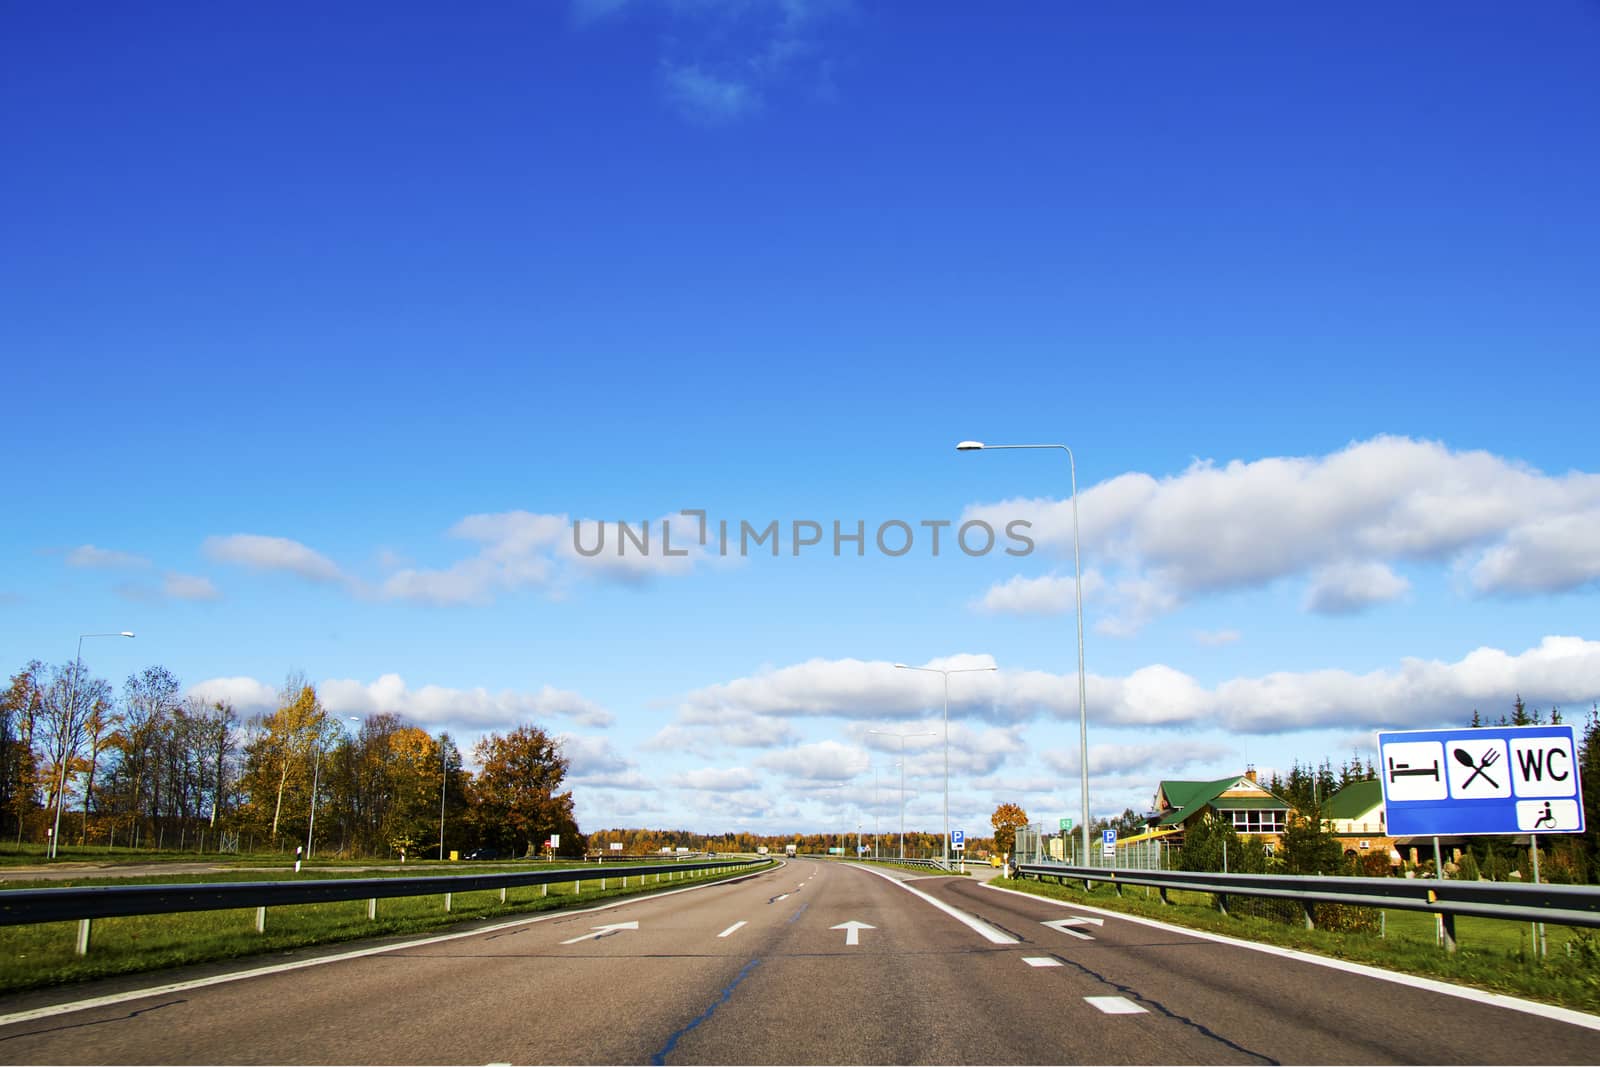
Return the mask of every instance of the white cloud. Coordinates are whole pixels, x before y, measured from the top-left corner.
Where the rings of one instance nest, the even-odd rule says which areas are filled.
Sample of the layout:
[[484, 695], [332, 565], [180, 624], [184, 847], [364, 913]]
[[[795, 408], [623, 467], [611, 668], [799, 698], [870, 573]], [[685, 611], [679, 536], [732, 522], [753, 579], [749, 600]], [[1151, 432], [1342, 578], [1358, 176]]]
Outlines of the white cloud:
[[168, 572], [163, 575], [161, 594], [170, 599], [190, 601], [206, 601], [219, 599], [221, 594], [209, 578], [172, 572]]
[[762, 105], [761, 95], [752, 84], [711, 73], [697, 64], [677, 65], [664, 62], [662, 66], [663, 84], [667, 100], [683, 117], [706, 124], [726, 124], [759, 111]]
[[976, 606], [984, 612], [993, 613], [1027, 615], [1058, 615], [1073, 611], [1076, 605], [1076, 582], [1072, 577], [1048, 576], [1028, 578], [1019, 575], [989, 588]]
[[1230, 629], [1224, 629], [1215, 631], [1196, 631], [1191, 635], [1196, 643], [1208, 647], [1220, 647], [1238, 642], [1241, 638], [1239, 631]]
[[[1199, 594], [1252, 587], [1329, 568], [1420, 561], [1463, 565], [1479, 593], [1511, 595], [1574, 589], [1600, 581], [1600, 541], [1591, 532], [1600, 526], [1600, 475], [1579, 471], [1555, 477], [1485, 451], [1453, 451], [1440, 443], [1383, 435], [1322, 457], [1275, 457], [1220, 466], [1198, 460], [1180, 474], [1159, 479], [1133, 472], [1087, 488], [1079, 495], [1083, 552], [1124, 575], [1111, 597], [1114, 613], [1102, 632], [1131, 633], [1151, 617]], [[969, 507], [962, 517], [995, 523], [1028, 518], [1038, 545], [1066, 555], [1073, 547], [1070, 500], [1022, 499]], [[1308, 605], [1340, 605], [1338, 582], [1319, 583]], [[1355, 596], [1396, 595], [1394, 575], [1387, 586], [1369, 584]], [[1005, 610], [1008, 583], [990, 590], [993, 610]], [[1031, 610], [1033, 600], [1011, 594], [1018, 610]]]
[[687, 574], [706, 553], [692, 538], [696, 523], [680, 515], [663, 517], [642, 526], [630, 523], [626, 539], [616, 521], [572, 520], [566, 515], [518, 511], [469, 515], [448, 530], [450, 537], [478, 544], [477, 554], [436, 569], [406, 567], [391, 574], [379, 585], [379, 596], [438, 606], [488, 604], [497, 593], [533, 588], [552, 589], [559, 579], [569, 574], [638, 583], [660, 576]]
[[68, 565], [81, 568], [126, 569], [149, 568], [152, 564], [148, 558], [124, 551], [100, 548], [91, 544], [85, 544], [69, 550], [65, 558]]
[[[684, 697], [679, 717], [686, 723], [721, 723], [731, 715], [748, 714], [763, 716], [836, 716], [859, 719], [910, 717], [943, 700], [939, 679], [936, 675], [897, 670], [888, 661], [815, 660], [696, 690]], [[951, 708], [991, 708], [997, 689], [988, 673], [953, 676], [950, 683]], [[947, 668], [977, 668], [994, 666], [992, 656], [960, 655], [932, 661], [924, 666]]]
[[[1159, 777], [1176, 775], [1191, 766], [1216, 764], [1220, 761], [1237, 761], [1237, 753], [1233, 747], [1206, 742], [1173, 740], [1157, 744], [1090, 744], [1090, 768], [1094, 775], [1107, 776], [1111, 775], [1132, 776], [1146, 780], [1152, 775]], [[1074, 746], [1068, 749], [1043, 751], [1040, 756], [1047, 766], [1062, 774], [1076, 776], [1081, 773], [1078, 749]]]
[[823, 741], [769, 754], [757, 760], [759, 766], [775, 771], [790, 778], [813, 782], [848, 782], [869, 769], [869, 758], [863, 749], [833, 741]]
[[1374, 605], [1394, 601], [1410, 589], [1410, 583], [1381, 563], [1352, 563], [1344, 562], [1320, 568], [1312, 574], [1312, 586], [1306, 596], [1305, 607], [1311, 612], [1330, 615], [1354, 614]]
[[736, 767], [732, 768], [702, 768], [679, 773], [671, 779], [670, 784], [678, 788], [709, 792], [734, 792], [753, 789], [760, 783], [757, 777], [749, 768]]
[[201, 549], [208, 558], [257, 570], [286, 571], [311, 581], [325, 583], [344, 582], [345, 577], [336, 564], [324, 556], [300, 542], [280, 537], [249, 534], [207, 537]]
[[191, 686], [186, 693], [209, 703], [219, 701], [230, 703], [243, 717], [273, 711], [278, 707], [278, 689], [249, 677], [220, 677], [203, 681]]
[[660, 783], [644, 776], [640, 771], [636, 762], [617, 752], [607, 737], [561, 734], [558, 738], [564, 755], [569, 761], [568, 782], [575, 787], [581, 787], [585, 791], [598, 788], [615, 789], [632, 792], [650, 792], [656, 790]]
[[1557, 592], [1600, 581], [1600, 507], [1593, 507], [1584, 512], [1534, 517], [1511, 532], [1504, 542], [1487, 550], [1471, 569], [1471, 582], [1479, 591], [1506, 594], [1533, 594]]
[[611, 713], [581, 695], [546, 685], [535, 691], [502, 690], [492, 693], [484, 688], [458, 689], [429, 685], [411, 691], [399, 674], [387, 673], [371, 683], [336, 678], [321, 682], [317, 688], [325, 707], [339, 714], [364, 715], [391, 711], [421, 726], [450, 724], [458, 728], [504, 731], [530, 721], [540, 721], [553, 717], [566, 718], [587, 726], [608, 726], [615, 720]]

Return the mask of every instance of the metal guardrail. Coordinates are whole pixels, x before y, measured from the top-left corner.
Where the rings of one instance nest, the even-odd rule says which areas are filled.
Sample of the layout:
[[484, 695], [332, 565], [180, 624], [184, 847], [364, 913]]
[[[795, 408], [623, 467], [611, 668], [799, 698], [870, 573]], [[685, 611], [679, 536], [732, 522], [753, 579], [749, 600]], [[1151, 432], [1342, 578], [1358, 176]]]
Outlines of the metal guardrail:
[[689, 863], [636, 865], [603, 864], [538, 871], [383, 878], [324, 879], [303, 881], [126, 885], [0, 890], [0, 926], [69, 921], [79, 921], [78, 955], [86, 954], [91, 919], [256, 907], [258, 932], [263, 929], [265, 907], [359, 900], [369, 900], [369, 918], [375, 917], [376, 899], [442, 895], [448, 904], [454, 893], [573, 882], [602, 882], [651, 875], [677, 875], [758, 866], [768, 861], [761, 859], [729, 859]]
[[1170, 889], [1213, 893], [1225, 913], [1229, 895], [1291, 899], [1302, 904], [1307, 928], [1313, 927], [1312, 903], [1325, 903], [1437, 913], [1443, 918], [1446, 946], [1454, 949], [1454, 917], [1463, 916], [1600, 928], [1600, 887], [1424, 879], [1271, 875], [1141, 870], [1024, 863], [1014, 867], [1019, 876], [1126, 885], [1159, 888], [1164, 903]]
[[843, 856], [831, 858], [843, 859], [854, 862], [873, 862], [897, 865], [921, 867], [949, 874], [951, 868], [944, 865], [943, 861], [934, 859], [885, 857], [860, 856], [860, 857]]

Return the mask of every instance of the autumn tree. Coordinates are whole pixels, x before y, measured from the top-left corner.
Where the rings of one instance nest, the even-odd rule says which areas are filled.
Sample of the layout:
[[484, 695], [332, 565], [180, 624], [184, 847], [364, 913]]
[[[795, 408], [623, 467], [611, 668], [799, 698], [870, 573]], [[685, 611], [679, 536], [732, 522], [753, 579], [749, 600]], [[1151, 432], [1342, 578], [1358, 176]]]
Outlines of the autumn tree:
[[991, 823], [994, 829], [995, 849], [1003, 854], [1008, 855], [1013, 851], [1017, 830], [1028, 825], [1028, 816], [1020, 806], [1014, 803], [1007, 802], [999, 805], [991, 817]]
[[[490, 733], [474, 747], [474, 758], [481, 768], [473, 787], [477, 802], [473, 817], [482, 841], [496, 847], [525, 851], [548, 834], [572, 823], [572, 794], [557, 792], [570, 766], [558, 742], [537, 726], [525, 725], [504, 736]], [[563, 834], [563, 851], [567, 851], [567, 834]]]
[[0, 812], [15, 819], [17, 842], [22, 840], [24, 820], [36, 809], [35, 795], [38, 778], [38, 766], [33, 747], [33, 735], [40, 702], [38, 690], [43, 664], [35, 659], [11, 677], [9, 686], [0, 695]]
[[289, 798], [289, 812], [304, 810], [309, 818], [313, 765], [319, 744], [331, 749], [337, 724], [330, 722], [314, 687], [299, 677], [291, 676], [280, 695], [280, 708], [251, 722], [254, 737], [247, 743], [241, 786], [248, 797], [248, 819], [276, 839], [285, 814], [285, 798]]

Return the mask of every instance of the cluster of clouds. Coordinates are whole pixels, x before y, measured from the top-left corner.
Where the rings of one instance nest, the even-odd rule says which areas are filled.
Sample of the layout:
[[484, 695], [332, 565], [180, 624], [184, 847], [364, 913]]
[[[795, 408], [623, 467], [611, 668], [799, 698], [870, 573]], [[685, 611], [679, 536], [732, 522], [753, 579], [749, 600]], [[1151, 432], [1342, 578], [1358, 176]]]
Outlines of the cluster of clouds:
[[[1484, 451], [1452, 451], [1441, 443], [1382, 435], [1322, 457], [1276, 457], [1221, 465], [1197, 460], [1181, 473], [1161, 478], [1130, 472], [1089, 487], [1080, 494], [1081, 541], [1094, 564], [1084, 575], [1085, 600], [1097, 599], [1111, 609], [1096, 627], [1109, 635], [1126, 635], [1197, 596], [1265, 586], [1284, 579], [1304, 579], [1306, 611], [1345, 615], [1405, 597], [1412, 586], [1395, 567], [1429, 563], [1448, 567], [1468, 593], [1524, 597], [1580, 589], [1600, 581], [1600, 475], [1574, 471], [1556, 477]], [[1029, 520], [1038, 545], [1069, 557], [1073, 547], [1071, 499], [1018, 499], [969, 507], [962, 520]], [[1051, 574], [998, 582], [974, 603], [983, 611], [1017, 614], [1066, 613], [1075, 606], [1072, 577]]]
[[221, 594], [210, 578], [168, 570], [159, 570], [149, 558], [133, 553], [85, 544], [68, 551], [64, 557], [68, 565], [77, 568], [127, 572], [136, 576], [118, 584], [115, 591], [126, 599], [145, 602], [168, 600], [199, 602], [217, 600]]
[[[1086, 569], [1082, 578], [1084, 600], [1099, 607], [1098, 632], [1125, 637], [1198, 597], [1258, 588], [1286, 580], [1304, 582], [1304, 610], [1325, 615], [1350, 615], [1409, 596], [1412, 582], [1397, 569], [1431, 565], [1447, 569], [1465, 595], [1512, 597], [1582, 590], [1600, 581], [1600, 475], [1574, 471], [1555, 477], [1483, 451], [1453, 451], [1436, 442], [1384, 435], [1321, 457], [1277, 457], [1219, 465], [1201, 460], [1166, 478], [1131, 471], [1082, 490], [1079, 508]], [[623, 544], [617, 523], [520, 510], [467, 515], [444, 533], [469, 551], [438, 567], [415, 566], [386, 550], [377, 554], [378, 574], [363, 574], [292, 538], [248, 532], [208, 537], [199, 546], [203, 558], [223, 566], [288, 576], [365, 599], [442, 606], [485, 605], [504, 595], [535, 589], [559, 600], [582, 578], [637, 583], [690, 574], [714, 557], [696, 541], [695, 522], [681, 514], [661, 517], [641, 527], [653, 540], [645, 552]], [[222, 594], [211, 578], [164, 569], [135, 553], [85, 543], [65, 553], [69, 566], [128, 573], [118, 592], [133, 599], [215, 600]], [[1020, 615], [1068, 613], [1075, 607], [1077, 583], [1072, 574], [1017, 575], [994, 584], [971, 603], [980, 612]], [[981, 520], [996, 528], [1026, 518], [1039, 548], [1066, 556], [1073, 549], [1071, 501], [1041, 498], [972, 505], [961, 521]], [[1223, 644], [1237, 635], [1224, 631], [1196, 638]], [[671, 523], [674, 551], [666, 553], [662, 530]]]
[[[1537, 705], [1585, 705], [1600, 696], [1600, 642], [1574, 636], [1547, 636], [1536, 646], [1515, 654], [1492, 648], [1479, 648], [1453, 662], [1406, 657], [1396, 666], [1363, 673], [1329, 669], [1234, 678], [1208, 687], [1187, 673], [1165, 664], [1149, 664], [1117, 678], [1087, 673], [1084, 686], [1089, 719], [1094, 726], [1181, 729], [1221, 729], [1254, 736], [1320, 729], [1396, 728], [1452, 721], [1471, 709], [1505, 709], [1519, 695]], [[671, 730], [678, 736], [751, 746], [751, 721], [832, 717], [854, 722], [915, 722], [940, 705], [942, 694], [936, 676], [919, 689], [887, 661], [816, 659], [691, 691], [683, 698]], [[1041, 719], [1078, 719], [1077, 676], [1030, 670], [1003, 670], [950, 677], [950, 715], [1006, 728]], [[995, 666], [989, 655], [965, 654], [931, 662], [930, 667], [949, 669]]]
[[[651, 740], [624, 748], [612, 733], [617, 716], [581, 694], [548, 686], [528, 691], [412, 687], [392, 673], [370, 682], [331, 678], [316, 686], [326, 708], [338, 716], [393, 712], [430, 730], [449, 729], [468, 752], [476, 735], [556, 719], [573, 727], [559, 734], [586, 816], [606, 825], [675, 818], [691, 810], [698, 825], [797, 827], [814, 816], [806, 804], [889, 815], [896, 807], [900, 759], [916, 810], [929, 814], [949, 763], [954, 803], [967, 805], [970, 821], [983, 793], [1025, 800], [1043, 809], [1067, 811], [1080, 770], [1076, 744], [1044, 748], [1030, 742], [1030, 722], [1077, 723], [1076, 676], [1034, 671], [985, 671], [951, 677], [949, 749], [945, 751], [941, 680], [930, 675], [920, 688], [888, 662], [819, 658], [684, 693], [675, 716]], [[1090, 763], [1096, 807], [1140, 804], [1158, 777], [1238, 771], [1249, 745], [1271, 735], [1313, 730], [1341, 731], [1364, 749], [1373, 729], [1435, 726], [1462, 720], [1475, 708], [1492, 717], [1521, 695], [1534, 707], [1562, 706], [1580, 715], [1600, 694], [1600, 641], [1551, 635], [1521, 653], [1481, 647], [1452, 662], [1406, 658], [1393, 667], [1362, 673], [1328, 669], [1233, 678], [1210, 687], [1166, 664], [1149, 664], [1120, 677], [1086, 677], [1091, 736]], [[204, 700], [228, 700], [245, 715], [277, 707], [279, 690], [251, 677], [227, 677], [200, 682], [189, 691]], [[804, 740], [796, 725], [827, 719], [839, 728], [837, 739]], [[988, 655], [964, 654], [925, 665], [944, 669], [994, 666]]]

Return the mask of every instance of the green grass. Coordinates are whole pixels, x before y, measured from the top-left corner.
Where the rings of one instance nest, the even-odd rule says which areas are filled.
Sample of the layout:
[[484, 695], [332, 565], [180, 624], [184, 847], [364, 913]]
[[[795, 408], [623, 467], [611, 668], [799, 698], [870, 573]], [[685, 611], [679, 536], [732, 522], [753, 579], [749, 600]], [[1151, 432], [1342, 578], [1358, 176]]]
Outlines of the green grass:
[[1120, 898], [1113, 887], [1101, 884], [1086, 892], [1080, 883], [1057, 884], [1026, 880], [996, 878], [993, 884], [1039, 895], [1157, 919], [1177, 925], [1467, 985], [1589, 1012], [1600, 1012], [1600, 937], [1593, 931], [1546, 925], [1547, 959], [1534, 956], [1530, 923], [1467, 917], [1456, 918], [1457, 953], [1450, 955], [1437, 945], [1433, 914], [1385, 909], [1382, 933], [1309, 930], [1289, 923], [1239, 914], [1246, 898], [1231, 895], [1232, 915], [1221, 914], [1208, 893], [1169, 891], [1170, 905], [1163, 905], [1154, 889], [1125, 887]]
[[[626, 888], [595, 864], [586, 866], [580, 893], [573, 882], [509, 888], [502, 904], [499, 889], [453, 893], [450, 912], [445, 912], [443, 894], [378, 900], [376, 920], [368, 920], [365, 900], [268, 908], [264, 933], [255, 933], [255, 908], [99, 919], [93, 922], [89, 955], [75, 956], [77, 922], [66, 922], [0, 927], [0, 993], [197, 963], [273, 953], [319, 944], [442, 931], [471, 922], [588, 905], [601, 901], [741, 876], [751, 869], [669, 879], [670, 867], [641, 878], [631, 875]], [[217, 872], [213, 874], [91, 881], [95, 884], [181, 883], [258, 880], [263, 872]], [[332, 872], [313, 869], [298, 877], [326, 877]], [[51, 882], [40, 886], [60, 886], [67, 883]]]

